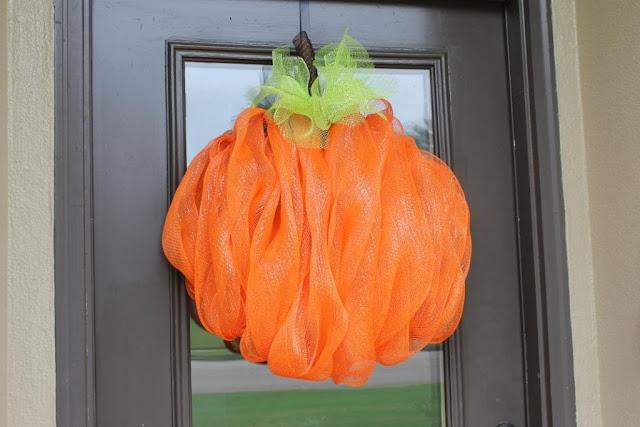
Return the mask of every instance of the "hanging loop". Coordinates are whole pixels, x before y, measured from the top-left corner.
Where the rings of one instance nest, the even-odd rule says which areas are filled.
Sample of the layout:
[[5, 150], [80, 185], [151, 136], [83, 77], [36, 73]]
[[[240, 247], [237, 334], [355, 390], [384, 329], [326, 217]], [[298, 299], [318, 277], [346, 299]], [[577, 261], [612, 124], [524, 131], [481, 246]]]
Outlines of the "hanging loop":
[[302, 58], [307, 66], [310, 75], [309, 82], [309, 91], [318, 74], [314, 62], [315, 57], [313, 47], [310, 39], [306, 31], [301, 31], [294, 37], [293, 42], [295, 49], [296, 55]]

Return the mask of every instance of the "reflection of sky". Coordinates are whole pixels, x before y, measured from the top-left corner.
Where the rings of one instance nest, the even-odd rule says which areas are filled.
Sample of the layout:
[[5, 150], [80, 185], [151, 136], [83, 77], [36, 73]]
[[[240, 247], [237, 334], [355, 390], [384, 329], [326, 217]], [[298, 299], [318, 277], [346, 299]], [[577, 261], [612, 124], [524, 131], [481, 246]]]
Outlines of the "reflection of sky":
[[[251, 90], [263, 82], [263, 66], [248, 64], [230, 64], [187, 62], [185, 68], [187, 159], [188, 163], [210, 140], [232, 127], [234, 118], [250, 103], [248, 96]], [[428, 98], [431, 92], [430, 76], [428, 70], [406, 69], [378, 69], [375, 73], [392, 74], [394, 81], [392, 95], [388, 97], [393, 107], [395, 115], [408, 130], [415, 124], [424, 124], [427, 119], [431, 119], [431, 103]]]
[[211, 140], [232, 127], [233, 121], [238, 114], [250, 104], [249, 91], [262, 83], [262, 66], [249, 64], [231, 64], [187, 62], [185, 68], [185, 86], [187, 157], [187, 163]]
[[393, 87], [393, 92], [388, 98], [393, 108], [394, 114], [407, 129], [412, 124], [423, 124], [427, 119], [431, 119], [431, 112], [432, 108], [430, 100], [431, 90], [430, 74], [427, 70], [413, 69], [377, 69], [375, 73], [390, 74], [393, 78], [394, 82]]

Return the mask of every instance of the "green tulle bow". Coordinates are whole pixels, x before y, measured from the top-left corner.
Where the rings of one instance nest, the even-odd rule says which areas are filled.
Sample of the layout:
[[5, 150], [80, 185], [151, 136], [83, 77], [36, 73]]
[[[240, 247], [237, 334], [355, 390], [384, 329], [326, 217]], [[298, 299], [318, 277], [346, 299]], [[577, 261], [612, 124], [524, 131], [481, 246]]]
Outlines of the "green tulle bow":
[[[275, 49], [272, 53], [273, 65], [272, 72], [266, 83], [258, 88], [258, 93], [254, 98], [254, 105], [270, 101], [268, 111], [274, 122], [280, 126], [286, 136], [298, 144], [310, 146], [323, 146], [326, 134], [332, 124], [340, 122], [352, 123], [356, 122], [366, 115], [380, 111], [380, 99], [385, 97], [384, 89], [380, 89], [381, 84], [374, 86], [373, 64], [366, 50], [358, 41], [345, 34], [339, 44], [326, 45], [318, 51], [314, 63], [318, 71], [318, 77], [309, 88], [310, 73], [303, 59], [290, 53], [290, 48]], [[298, 125], [292, 123], [294, 118]]]

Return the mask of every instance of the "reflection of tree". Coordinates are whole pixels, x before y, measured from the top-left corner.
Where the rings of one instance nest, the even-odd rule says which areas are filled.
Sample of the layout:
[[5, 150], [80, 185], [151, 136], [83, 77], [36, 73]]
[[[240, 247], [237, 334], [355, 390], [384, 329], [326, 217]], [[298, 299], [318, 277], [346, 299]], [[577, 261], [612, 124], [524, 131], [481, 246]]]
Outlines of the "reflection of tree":
[[433, 134], [433, 128], [431, 119], [427, 119], [420, 123], [408, 123], [406, 127], [405, 127], [407, 135], [411, 136], [416, 142], [419, 148], [432, 152], [434, 147]]

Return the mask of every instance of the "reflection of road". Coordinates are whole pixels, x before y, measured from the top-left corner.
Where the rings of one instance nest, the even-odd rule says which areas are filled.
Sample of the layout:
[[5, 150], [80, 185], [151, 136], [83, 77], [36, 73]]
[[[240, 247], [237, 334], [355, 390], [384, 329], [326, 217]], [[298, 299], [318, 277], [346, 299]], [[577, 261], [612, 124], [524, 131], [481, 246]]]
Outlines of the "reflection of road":
[[[288, 379], [277, 377], [271, 374], [265, 365], [255, 365], [239, 359], [229, 361], [192, 361], [192, 389], [194, 394], [203, 393], [250, 391], [300, 389], [327, 389], [336, 387], [332, 382], [312, 382]], [[388, 368], [378, 366], [366, 386], [402, 385], [441, 382], [442, 375], [441, 371], [442, 361], [441, 352], [430, 351], [418, 353], [404, 363]]]

